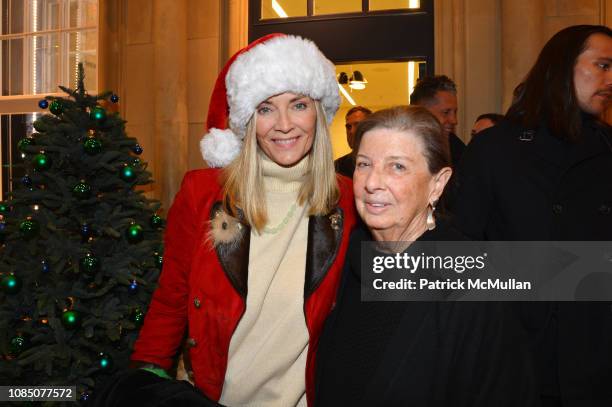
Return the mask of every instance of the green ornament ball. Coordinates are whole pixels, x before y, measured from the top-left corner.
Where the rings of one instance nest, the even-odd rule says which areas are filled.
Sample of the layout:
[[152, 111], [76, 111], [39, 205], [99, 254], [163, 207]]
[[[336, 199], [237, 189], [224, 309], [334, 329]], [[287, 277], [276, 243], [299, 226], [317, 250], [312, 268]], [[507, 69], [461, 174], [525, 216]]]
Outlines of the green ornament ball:
[[0, 203], [0, 213], [2, 213], [4, 214], [9, 212], [9, 206], [4, 203]]
[[61, 115], [63, 113], [64, 107], [61, 101], [59, 100], [53, 100], [49, 106], [49, 109], [51, 113], [57, 116]]
[[79, 325], [81, 321], [81, 316], [79, 312], [77, 311], [71, 310], [67, 310], [62, 313], [61, 321], [65, 328], [69, 329], [73, 329], [79, 326]]
[[151, 227], [155, 228], [159, 228], [162, 227], [163, 223], [163, 220], [159, 215], [155, 214], [153, 215], [152, 215], [150, 219], [150, 223]]
[[38, 221], [31, 219], [26, 219], [20, 223], [19, 229], [21, 236], [25, 239], [30, 239], [38, 235], [40, 228]]
[[36, 155], [35, 155], [33, 159], [32, 158], [32, 163], [36, 171], [44, 171], [50, 168], [51, 164], [51, 159], [44, 153], [40, 153]]
[[131, 318], [132, 322], [138, 327], [142, 326], [144, 319], [145, 315], [140, 308], [136, 308], [132, 313]]
[[136, 173], [134, 168], [130, 165], [126, 165], [120, 169], [120, 176], [123, 181], [129, 182], [133, 181], [136, 177]]
[[27, 346], [27, 342], [26, 338], [20, 335], [19, 335], [12, 338], [9, 345], [9, 354], [14, 357], [18, 356], [19, 354], [25, 350]]
[[91, 195], [91, 186], [83, 181], [82, 181], [78, 183], [73, 187], [72, 192], [75, 197], [79, 199], [86, 199], [90, 197]]
[[100, 263], [97, 257], [95, 257], [92, 253], [88, 253], [79, 260], [79, 267], [80, 271], [88, 275], [91, 275], [97, 272], [100, 266]]
[[98, 355], [97, 360], [97, 364], [100, 369], [105, 370], [111, 370], [113, 365], [113, 361], [111, 357], [107, 354], [101, 351]]
[[102, 144], [100, 140], [94, 137], [90, 137], [85, 140], [83, 145], [84, 149], [85, 152], [89, 155], [95, 155], [101, 152], [102, 148]]
[[92, 120], [99, 121], [103, 121], [106, 117], [106, 111], [103, 107], [99, 106], [95, 106], [90, 112], [90, 117]]
[[20, 291], [22, 284], [21, 278], [20, 278], [13, 274], [9, 274], [2, 277], [0, 281], [0, 286], [5, 293], [11, 295], [18, 293]]
[[34, 144], [34, 142], [33, 138], [29, 137], [27, 137], [20, 140], [19, 141], [17, 146], [20, 152], [25, 153], [27, 148], [28, 147]]
[[125, 233], [128, 241], [129, 242], [133, 244], [138, 243], [142, 241], [144, 236], [143, 228], [139, 225], [137, 224], [133, 224], [128, 227], [128, 228]]

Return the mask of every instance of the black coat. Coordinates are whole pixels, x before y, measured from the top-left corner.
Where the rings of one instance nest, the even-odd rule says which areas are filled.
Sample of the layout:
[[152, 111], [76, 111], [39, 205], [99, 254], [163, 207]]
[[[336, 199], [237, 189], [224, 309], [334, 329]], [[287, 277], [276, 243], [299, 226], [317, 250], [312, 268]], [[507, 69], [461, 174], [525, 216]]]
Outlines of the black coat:
[[355, 160], [353, 156], [353, 151], [335, 160], [334, 163], [336, 172], [352, 179], [355, 168]]
[[451, 163], [453, 167], [456, 167], [461, 161], [464, 152], [466, 148], [465, 143], [457, 136], [452, 132], [449, 136], [449, 150], [451, 158]]
[[[519, 321], [505, 303], [405, 302], [361, 302], [360, 257], [361, 241], [372, 240], [364, 229], [357, 229], [352, 234], [336, 306], [326, 323], [318, 347], [315, 407], [340, 406], [390, 406], [449, 407], [532, 406], [538, 403], [535, 387], [535, 378]], [[464, 240], [463, 236], [439, 223], [437, 228], [424, 234], [419, 240]]]
[[[467, 146], [459, 171], [458, 188], [452, 209], [457, 227], [469, 237], [480, 240], [521, 240], [525, 241], [572, 240], [612, 240], [612, 133], [610, 127], [584, 115], [583, 120], [582, 141], [573, 143], [554, 137], [544, 127], [537, 130], [525, 129], [507, 121], [485, 131]], [[525, 325], [532, 334], [535, 356], [539, 369], [541, 391], [543, 395], [560, 396], [564, 406], [612, 406], [612, 309], [609, 303], [539, 303], [525, 306]]]

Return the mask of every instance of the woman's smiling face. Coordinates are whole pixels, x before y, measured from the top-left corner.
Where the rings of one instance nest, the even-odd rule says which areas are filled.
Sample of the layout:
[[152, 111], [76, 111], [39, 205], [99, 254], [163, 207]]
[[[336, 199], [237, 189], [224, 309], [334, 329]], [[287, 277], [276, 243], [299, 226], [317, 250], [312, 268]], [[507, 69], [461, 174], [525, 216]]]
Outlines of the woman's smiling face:
[[303, 159], [310, 151], [315, 137], [317, 114], [315, 103], [310, 97], [288, 93], [284, 93], [269, 98], [257, 106], [256, 113], [256, 135], [258, 144], [262, 151], [272, 160], [279, 165], [287, 167], [293, 166]]
[[363, 134], [356, 159], [356, 168], [353, 178], [356, 206], [359, 214], [377, 240], [401, 240], [413, 235], [413, 232], [425, 230], [429, 204], [438, 199], [446, 181], [440, 187], [438, 177], [430, 173], [421, 140], [410, 132], [383, 128], [376, 128]]

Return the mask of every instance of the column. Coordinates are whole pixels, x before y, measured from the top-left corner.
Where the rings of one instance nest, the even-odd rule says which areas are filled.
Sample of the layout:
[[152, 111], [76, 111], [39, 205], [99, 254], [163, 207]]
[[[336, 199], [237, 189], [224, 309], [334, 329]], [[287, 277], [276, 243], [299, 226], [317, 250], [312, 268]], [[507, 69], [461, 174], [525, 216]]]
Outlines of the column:
[[188, 129], [187, 100], [187, 0], [153, 0], [153, 75], [155, 79], [150, 89], [154, 114], [155, 151], [154, 158], [156, 162], [154, 177], [156, 181], [156, 191], [165, 209], [167, 210], [180, 186], [181, 181], [187, 168], [187, 151]]
[[501, 0], [501, 17], [502, 35], [501, 46], [502, 50], [501, 57], [502, 73], [502, 108], [504, 112], [510, 106], [514, 89], [524, 78], [535, 61], [544, 43], [545, 30], [544, 23], [544, 16], [545, 6], [543, 0], [522, 1], [510, 0]]

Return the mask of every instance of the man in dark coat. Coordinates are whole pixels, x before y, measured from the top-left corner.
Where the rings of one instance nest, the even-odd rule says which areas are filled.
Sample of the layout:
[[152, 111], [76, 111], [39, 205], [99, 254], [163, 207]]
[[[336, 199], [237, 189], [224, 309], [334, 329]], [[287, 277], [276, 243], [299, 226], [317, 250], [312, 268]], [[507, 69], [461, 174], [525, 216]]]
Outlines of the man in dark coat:
[[[457, 117], [458, 106], [457, 101], [457, 91], [456, 84], [448, 77], [444, 75], [422, 77], [419, 79], [410, 96], [410, 104], [422, 106], [428, 109], [438, 120], [442, 126], [444, 136], [448, 137], [450, 150], [451, 162], [452, 167], [455, 168], [459, 165], [465, 148], [465, 144], [455, 133], [455, 129], [458, 122]], [[444, 192], [436, 206], [444, 212], [451, 218], [452, 204], [457, 187], [456, 182], [456, 176], [454, 172]]]
[[449, 138], [449, 142], [451, 157], [451, 162], [453, 167], [457, 167], [465, 148], [465, 144], [455, 133], [455, 128], [457, 124], [457, 112], [458, 108], [457, 101], [457, 93], [456, 84], [448, 77], [443, 75], [424, 77], [419, 79], [410, 96], [410, 104], [422, 106], [426, 108], [440, 121], [445, 136]]
[[[525, 241], [586, 240], [612, 241], [612, 129], [600, 119], [612, 100], [612, 30], [603, 26], [573, 26], [560, 31], [547, 43], [525, 80], [515, 90], [514, 101], [506, 115], [506, 121], [482, 133], [486, 136], [475, 138], [466, 149], [459, 172], [459, 185], [453, 209], [457, 227], [472, 238], [482, 240], [521, 240]], [[543, 406], [612, 406], [612, 308], [610, 303], [565, 303], [522, 304], [525, 326], [533, 340], [534, 358], [539, 371], [540, 391]]]
[[352, 179], [355, 168], [354, 150], [356, 143], [355, 137], [358, 124], [373, 112], [369, 109], [362, 106], [354, 106], [346, 112], [345, 121], [347, 139], [347, 143], [351, 149], [351, 152], [339, 158], [334, 161], [336, 172], [346, 176]]

